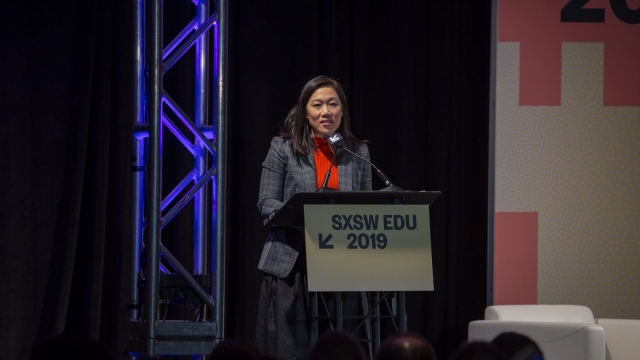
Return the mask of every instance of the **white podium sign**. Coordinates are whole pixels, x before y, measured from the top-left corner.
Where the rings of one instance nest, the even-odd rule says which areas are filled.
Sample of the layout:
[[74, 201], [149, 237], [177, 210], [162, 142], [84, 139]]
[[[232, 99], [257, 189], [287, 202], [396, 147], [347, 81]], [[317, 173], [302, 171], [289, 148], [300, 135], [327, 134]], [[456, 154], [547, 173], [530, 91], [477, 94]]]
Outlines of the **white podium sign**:
[[433, 281], [429, 213], [429, 205], [304, 205], [305, 229], [308, 282], [308, 291], [430, 291], [434, 290]]

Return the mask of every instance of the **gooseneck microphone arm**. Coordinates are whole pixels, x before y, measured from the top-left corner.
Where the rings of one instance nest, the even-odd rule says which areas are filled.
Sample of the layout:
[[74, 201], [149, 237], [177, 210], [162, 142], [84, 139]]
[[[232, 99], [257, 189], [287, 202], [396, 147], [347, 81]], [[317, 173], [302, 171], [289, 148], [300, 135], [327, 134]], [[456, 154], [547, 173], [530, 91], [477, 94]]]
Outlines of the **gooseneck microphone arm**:
[[321, 192], [329, 190], [334, 190], [332, 189], [327, 188], [328, 183], [331, 173], [332, 168], [334, 165], [337, 158], [339, 154], [339, 153], [335, 155], [334, 155], [330, 164], [329, 168], [326, 173], [321, 187], [316, 190], [317, 192]]
[[341, 145], [338, 145], [338, 148], [343, 150], [353, 155], [362, 160], [371, 166], [377, 173], [380, 179], [385, 183], [386, 187], [380, 191], [403, 191], [403, 189], [393, 184], [383, 172], [379, 169], [372, 163], [366, 159], [354, 152]]

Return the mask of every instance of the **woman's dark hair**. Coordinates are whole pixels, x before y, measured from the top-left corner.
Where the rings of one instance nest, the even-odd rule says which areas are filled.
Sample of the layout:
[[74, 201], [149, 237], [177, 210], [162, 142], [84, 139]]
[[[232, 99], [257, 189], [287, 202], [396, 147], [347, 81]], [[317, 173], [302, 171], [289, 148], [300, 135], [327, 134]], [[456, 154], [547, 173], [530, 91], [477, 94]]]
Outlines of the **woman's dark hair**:
[[307, 155], [315, 145], [312, 138], [312, 132], [307, 117], [306, 106], [312, 94], [317, 90], [321, 88], [331, 88], [337, 93], [343, 114], [340, 127], [336, 130], [342, 135], [347, 145], [357, 151], [356, 144], [366, 142], [355, 138], [351, 132], [350, 123], [350, 118], [345, 94], [341, 84], [337, 81], [327, 76], [321, 75], [310, 80], [305, 84], [301, 91], [296, 104], [289, 112], [280, 129], [280, 136], [286, 139], [290, 140], [292, 153], [295, 155]]

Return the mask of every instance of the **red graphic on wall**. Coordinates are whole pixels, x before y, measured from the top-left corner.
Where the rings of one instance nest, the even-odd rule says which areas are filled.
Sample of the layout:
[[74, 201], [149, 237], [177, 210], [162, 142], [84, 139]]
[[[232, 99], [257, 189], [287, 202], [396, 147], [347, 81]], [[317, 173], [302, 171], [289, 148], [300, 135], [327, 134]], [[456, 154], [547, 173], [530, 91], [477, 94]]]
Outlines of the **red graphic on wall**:
[[496, 212], [495, 223], [494, 276], [494, 304], [498, 305], [513, 304], [537, 304], [538, 268], [538, 212]]
[[[561, 51], [563, 42], [575, 42], [604, 43], [604, 73], [603, 106], [640, 106], [640, 24], [626, 23], [620, 19], [620, 6], [625, 6], [626, 15], [637, 18], [640, 12], [640, 0], [593, 0], [589, 1], [559, 0], [498, 0], [498, 42], [520, 42], [520, 105], [560, 105], [561, 97]], [[580, 16], [603, 15], [602, 22], [561, 22], [561, 12], [570, 2], [576, 5], [576, 14]], [[617, 3], [616, 13], [612, 10], [611, 3]]]

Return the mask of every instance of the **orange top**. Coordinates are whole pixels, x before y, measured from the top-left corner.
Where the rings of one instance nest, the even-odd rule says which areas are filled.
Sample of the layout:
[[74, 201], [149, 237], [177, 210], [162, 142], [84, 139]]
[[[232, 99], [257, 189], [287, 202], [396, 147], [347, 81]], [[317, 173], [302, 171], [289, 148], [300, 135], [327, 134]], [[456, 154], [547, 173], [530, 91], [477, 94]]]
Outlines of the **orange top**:
[[[314, 157], [316, 172], [316, 189], [321, 187], [332, 160], [333, 156], [333, 151], [325, 138], [314, 137], [314, 141], [316, 148], [313, 153]], [[338, 175], [337, 160], [332, 167], [331, 174], [328, 183], [326, 187], [338, 190]]]

